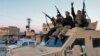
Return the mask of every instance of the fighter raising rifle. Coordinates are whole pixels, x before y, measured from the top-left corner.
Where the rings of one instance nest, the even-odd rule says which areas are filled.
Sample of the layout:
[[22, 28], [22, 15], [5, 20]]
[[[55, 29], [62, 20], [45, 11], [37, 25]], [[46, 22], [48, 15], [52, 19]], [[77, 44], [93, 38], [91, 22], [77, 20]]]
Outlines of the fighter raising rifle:
[[83, 5], [82, 14], [83, 18], [82, 21], [82, 25], [85, 27], [87, 27], [89, 23], [87, 22], [86, 15], [86, 9], [85, 4], [85, 0], [83, 0]]
[[61, 15], [62, 16], [58, 8], [57, 7], [56, 5], [55, 7], [57, 11], [57, 15]]
[[55, 28], [56, 23], [55, 25], [55, 18], [53, 16], [52, 18], [47, 14], [43, 12], [42, 13], [51, 20]]

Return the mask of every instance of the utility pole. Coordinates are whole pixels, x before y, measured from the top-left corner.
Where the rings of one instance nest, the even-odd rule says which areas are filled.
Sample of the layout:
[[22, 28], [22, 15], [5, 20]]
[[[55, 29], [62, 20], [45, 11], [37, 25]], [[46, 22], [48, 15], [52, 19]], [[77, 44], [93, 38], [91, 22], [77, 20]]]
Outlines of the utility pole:
[[30, 31], [30, 27], [31, 19], [29, 18], [27, 19], [28, 23], [27, 21], [28, 25], [26, 27], [28, 33]]

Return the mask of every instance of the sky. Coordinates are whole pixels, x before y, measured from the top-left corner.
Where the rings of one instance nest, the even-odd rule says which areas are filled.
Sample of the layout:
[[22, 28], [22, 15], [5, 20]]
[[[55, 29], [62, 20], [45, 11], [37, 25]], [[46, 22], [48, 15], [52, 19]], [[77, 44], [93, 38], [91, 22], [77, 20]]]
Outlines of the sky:
[[[26, 29], [25, 27], [27, 24], [27, 18], [31, 18], [31, 29], [35, 29], [37, 31], [41, 31], [42, 29], [42, 24], [45, 23], [46, 23], [45, 17], [43, 13], [41, 12], [43, 11], [45, 12], [52, 17], [52, 16], [56, 16], [57, 13], [56, 12], [55, 5], [58, 7], [62, 15], [65, 17], [64, 13], [66, 12], [64, 11], [71, 11], [70, 8], [71, 10], [71, 5], [70, 7], [71, 2], [74, 2], [75, 11], [83, 9], [82, 8], [82, 6], [83, 0], [0, 0], [0, 27], [12, 26], [16, 26], [20, 28], [22, 32], [23, 31], [27, 30]], [[99, 30], [100, 28], [100, 6], [99, 8], [100, 4], [100, 0], [85, 0], [86, 6], [86, 10], [88, 14], [92, 21], [93, 22], [98, 21], [97, 30]], [[50, 22], [50, 21], [48, 18], [48, 22]]]

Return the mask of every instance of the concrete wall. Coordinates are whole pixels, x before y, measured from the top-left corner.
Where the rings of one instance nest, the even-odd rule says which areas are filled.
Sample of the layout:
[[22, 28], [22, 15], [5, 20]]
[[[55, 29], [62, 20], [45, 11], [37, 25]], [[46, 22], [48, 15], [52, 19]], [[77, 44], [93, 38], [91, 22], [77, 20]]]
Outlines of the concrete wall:
[[10, 26], [7, 28], [9, 29], [9, 33], [14, 34], [21, 32], [20, 31], [20, 29], [16, 27]]
[[0, 35], [2, 36], [3, 35], [16, 34], [20, 32], [20, 29], [14, 26], [10, 26], [8, 27], [4, 27], [0, 28]]

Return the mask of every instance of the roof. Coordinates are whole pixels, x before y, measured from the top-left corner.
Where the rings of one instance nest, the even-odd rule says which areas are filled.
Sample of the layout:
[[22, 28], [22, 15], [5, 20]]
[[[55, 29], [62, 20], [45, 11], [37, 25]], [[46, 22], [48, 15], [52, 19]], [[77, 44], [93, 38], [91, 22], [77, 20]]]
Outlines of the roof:
[[24, 47], [15, 49], [10, 52], [14, 53], [14, 56], [30, 56], [34, 55], [37, 56], [41, 56], [45, 54], [52, 53], [53, 53], [59, 50], [60, 48], [55, 47], [57, 48], [53, 47], [46, 47], [42, 46], [39, 46], [35, 47]]

